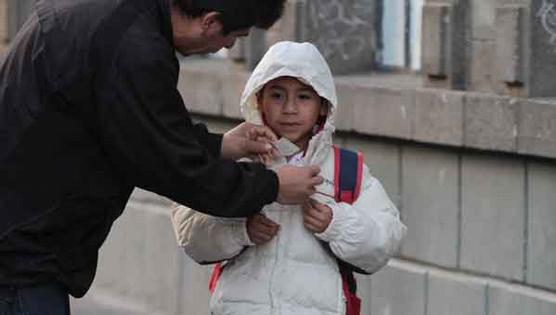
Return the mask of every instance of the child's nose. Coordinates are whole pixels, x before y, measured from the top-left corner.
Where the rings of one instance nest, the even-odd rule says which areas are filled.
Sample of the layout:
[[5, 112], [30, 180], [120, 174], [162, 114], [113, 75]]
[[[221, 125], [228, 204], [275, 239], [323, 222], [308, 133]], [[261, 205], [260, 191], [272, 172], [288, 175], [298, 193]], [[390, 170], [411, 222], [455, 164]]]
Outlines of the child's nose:
[[294, 98], [288, 98], [285, 103], [283, 109], [284, 112], [287, 113], [297, 113], [297, 105]]

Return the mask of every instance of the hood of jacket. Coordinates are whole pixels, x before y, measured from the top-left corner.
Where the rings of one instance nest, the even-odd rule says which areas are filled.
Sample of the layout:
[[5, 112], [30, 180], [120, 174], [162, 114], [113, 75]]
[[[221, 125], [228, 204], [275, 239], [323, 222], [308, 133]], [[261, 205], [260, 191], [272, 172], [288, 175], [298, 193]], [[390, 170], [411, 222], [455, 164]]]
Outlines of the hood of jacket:
[[257, 103], [257, 93], [263, 88], [265, 84], [279, 77], [293, 77], [310, 86], [315, 90], [317, 94], [328, 101], [329, 105], [327, 118], [323, 128], [311, 138], [306, 154], [306, 161], [310, 164], [321, 164], [332, 144], [332, 136], [335, 130], [335, 121], [338, 105], [336, 90], [331, 71], [325, 59], [314, 45], [306, 42], [302, 43], [287, 41], [283, 41], [275, 44], [269, 49], [252, 73], [243, 92], [241, 100], [241, 111], [246, 121], [255, 124], [264, 124]]

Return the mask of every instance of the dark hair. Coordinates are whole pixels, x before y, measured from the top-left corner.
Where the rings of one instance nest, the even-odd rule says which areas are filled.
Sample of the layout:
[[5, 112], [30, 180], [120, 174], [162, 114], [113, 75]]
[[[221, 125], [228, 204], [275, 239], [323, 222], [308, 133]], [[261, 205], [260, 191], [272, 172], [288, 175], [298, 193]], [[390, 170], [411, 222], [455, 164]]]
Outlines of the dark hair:
[[266, 29], [270, 28], [281, 16], [283, 12], [285, 0], [172, 0], [172, 4], [178, 7], [185, 16], [196, 18], [208, 12], [215, 11], [219, 13], [219, 19], [223, 26], [223, 33], [227, 34], [231, 32], [255, 26], [259, 28]]

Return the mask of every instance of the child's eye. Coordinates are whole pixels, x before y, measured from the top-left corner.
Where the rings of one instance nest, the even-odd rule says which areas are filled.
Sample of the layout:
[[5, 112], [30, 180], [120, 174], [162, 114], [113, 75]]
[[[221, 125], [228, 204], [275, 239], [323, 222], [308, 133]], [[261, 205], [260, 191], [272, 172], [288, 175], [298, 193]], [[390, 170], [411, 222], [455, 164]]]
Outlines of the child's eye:
[[312, 96], [309, 94], [300, 94], [298, 97], [302, 100], [308, 100], [312, 99]]
[[283, 98], [283, 95], [282, 94], [277, 92], [274, 92], [270, 94], [270, 96], [272, 99], [276, 99], [279, 100]]

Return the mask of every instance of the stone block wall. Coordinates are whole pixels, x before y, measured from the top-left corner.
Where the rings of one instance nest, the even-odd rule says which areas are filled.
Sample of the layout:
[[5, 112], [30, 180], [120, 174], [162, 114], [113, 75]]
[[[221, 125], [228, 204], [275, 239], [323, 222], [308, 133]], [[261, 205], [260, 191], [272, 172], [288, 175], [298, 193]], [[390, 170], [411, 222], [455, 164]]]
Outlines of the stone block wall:
[[464, 1], [452, 0], [427, 0], [423, 8], [423, 18], [422, 41], [421, 43], [423, 51], [422, 55], [423, 71], [426, 77], [428, 86], [432, 87], [465, 90], [467, 83], [467, 58], [469, 57], [465, 48], [466, 44], [468, 9]]
[[427, 0], [423, 12], [423, 71], [427, 76], [427, 86], [459, 89], [523, 97], [556, 97], [555, 84], [550, 78], [556, 69], [556, 62], [554, 57], [556, 40], [556, 3], [552, 0], [472, 0], [468, 1], [458, 0]]

